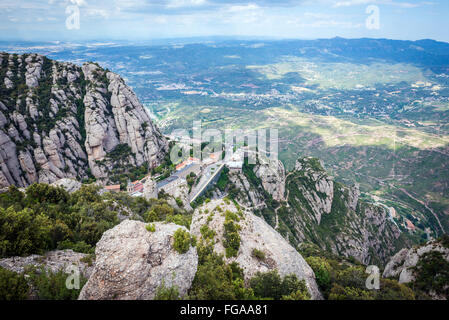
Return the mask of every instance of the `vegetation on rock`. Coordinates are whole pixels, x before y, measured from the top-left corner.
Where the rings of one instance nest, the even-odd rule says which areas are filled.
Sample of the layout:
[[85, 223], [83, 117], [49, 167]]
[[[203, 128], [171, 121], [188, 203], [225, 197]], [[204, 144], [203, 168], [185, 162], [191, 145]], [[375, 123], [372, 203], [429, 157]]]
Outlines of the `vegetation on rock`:
[[310, 296], [304, 280], [299, 280], [295, 274], [288, 275], [283, 278], [275, 270], [265, 273], [257, 273], [250, 281], [250, 287], [253, 289], [255, 296], [261, 298], [279, 300], [281, 299], [286, 300], [310, 300]]
[[173, 246], [176, 251], [181, 254], [182, 254], [186, 253], [189, 249], [192, 241], [189, 232], [183, 229], [179, 228], [174, 234], [174, 242]]
[[29, 290], [29, 286], [23, 274], [18, 274], [12, 271], [0, 267], [0, 301], [9, 300], [25, 300], [28, 296]]

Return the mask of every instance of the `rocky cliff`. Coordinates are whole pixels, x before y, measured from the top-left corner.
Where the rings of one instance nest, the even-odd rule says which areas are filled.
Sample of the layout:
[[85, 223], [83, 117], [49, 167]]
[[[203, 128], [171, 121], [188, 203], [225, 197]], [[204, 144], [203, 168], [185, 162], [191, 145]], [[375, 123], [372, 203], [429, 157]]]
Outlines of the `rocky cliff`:
[[257, 177], [261, 180], [263, 188], [271, 195], [274, 200], [279, 201], [285, 200], [285, 170], [284, 166], [282, 162], [278, 160], [274, 161], [270, 161], [262, 164], [260, 163], [253, 168], [253, 171]]
[[119, 76], [93, 63], [87, 63], [80, 67], [74, 64], [58, 62], [36, 54], [28, 54], [20, 55], [0, 53], [0, 187], [14, 185], [23, 187], [36, 182], [51, 183], [62, 178], [74, 178], [78, 180], [93, 177], [105, 182], [109, 180], [111, 169], [120, 172], [121, 168], [126, 171], [127, 166], [139, 166], [146, 165], [151, 168], [159, 164], [167, 150], [167, 142], [153, 123], [133, 92]]
[[384, 208], [361, 200], [358, 186], [347, 187], [333, 180], [323, 168], [322, 163], [316, 158], [304, 158], [298, 160], [294, 170], [289, 175], [286, 181], [287, 203], [278, 210], [279, 229], [291, 237], [291, 241], [298, 243], [305, 241], [318, 244], [321, 248], [346, 257], [352, 257], [365, 264], [376, 264], [383, 265], [387, 262], [388, 258], [404, 246], [399, 229], [389, 218], [388, 214]]
[[[254, 215], [251, 210], [243, 210], [230, 201], [214, 200], [196, 209], [192, 217], [191, 234], [204, 241], [212, 240], [214, 244], [214, 251], [227, 257], [227, 262], [237, 262], [243, 270], [245, 280], [249, 281], [258, 272], [267, 272], [273, 270], [277, 270], [281, 276], [294, 274], [300, 279], [304, 279], [312, 298], [317, 300], [322, 298], [315, 280], [314, 272], [300, 254], [277, 232], [261, 218]], [[238, 248], [234, 248], [234, 254], [229, 255], [228, 249], [231, 239], [239, 238]], [[238, 236], [230, 234], [231, 224], [235, 224], [235, 228], [238, 232]]]
[[352, 257], [365, 264], [372, 263], [384, 265], [392, 255], [409, 243], [391, 219], [384, 208], [361, 200], [358, 185], [348, 187], [337, 182], [323, 169], [323, 164], [316, 158], [304, 158], [298, 160], [293, 171], [286, 173], [282, 165], [275, 164], [269, 165], [259, 163], [255, 165], [245, 165], [242, 173], [229, 173], [230, 188], [238, 189], [234, 197], [242, 206], [252, 209], [258, 215], [262, 217], [294, 246], [299, 247], [301, 243], [306, 242], [315, 243], [322, 249], [347, 257]]
[[409, 249], [403, 249], [393, 256], [386, 266], [382, 277], [399, 279], [399, 283], [407, 283], [416, 290], [421, 290], [434, 299], [449, 299], [449, 238], [446, 234], [442, 239], [431, 241], [423, 245], [414, 247]]
[[257, 210], [264, 209], [270, 206], [270, 201], [281, 201], [285, 200], [285, 170], [281, 161], [271, 161], [273, 162], [264, 161], [263, 163], [259, 162], [254, 165], [246, 165], [244, 168], [244, 172], [231, 172], [227, 173], [229, 180], [231, 186], [237, 191], [236, 195], [236, 199], [243, 205]]

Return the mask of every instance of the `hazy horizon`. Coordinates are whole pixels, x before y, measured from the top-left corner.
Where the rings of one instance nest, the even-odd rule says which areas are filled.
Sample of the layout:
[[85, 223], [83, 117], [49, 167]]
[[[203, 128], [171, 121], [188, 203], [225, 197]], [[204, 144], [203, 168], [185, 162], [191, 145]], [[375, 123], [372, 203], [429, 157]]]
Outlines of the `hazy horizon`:
[[88, 41], [148, 41], [166, 39], [204, 38], [213, 37], [267, 39], [279, 40], [298, 39], [308, 40], [340, 37], [352, 39], [357, 38], [376, 38], [402, 40], [432, 39], [449, 43], [449, 35], [446, 31], [449, 27], [449, 2], [440, 0], [430, 1], [408, 0], [279, 0], [274, 2], [265, 0], [242, 1], [238, 0], [219, 1], [215, 0], [35, 0], [4, 0], [0, 5], [0, 41], [61, 41], [65, 42]]
[[19, 39], [0, 39], [0, 43], [13, 45], [16, 43], [23, 43], [51, 45], [61, 45], [65, 44], [70, 45], [78, 45], [82, 46], [86, 45], [97, 46], [143, 45], [155, 46], [183, 44], [205, 44], [214, 42], [219, 43], [229, 41], [265, 41], [269, 42], [284, 41], [306, 41], [329, 40], [337, 39], [352, 40], [361, 40], [359, 39], [376, 40], [403, 41], [417, 42], [422, 41], [432, 41], [449, 44], [449, 40], [447, 41], [440, 40], [429, 38], [422, 38], [414, 40], [379, 37], [380, 38], [370, 37], [338, 37], [340, 36], [323, 38], [289, 38], [273, 37], [251, 36], [214, 36], [183, 37], [178, 37], [154, 38], [138, 40], [116, 39], [96, 39], [74, 40], [41, 40]]

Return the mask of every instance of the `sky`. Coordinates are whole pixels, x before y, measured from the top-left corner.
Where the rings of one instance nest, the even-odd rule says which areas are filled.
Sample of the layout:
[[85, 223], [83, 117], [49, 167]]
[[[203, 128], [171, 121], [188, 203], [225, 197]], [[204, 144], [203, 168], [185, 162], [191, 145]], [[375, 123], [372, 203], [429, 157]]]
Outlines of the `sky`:
[[445, 0], [303, 0], [279, 0], [275, 1], [261, 0], [248, 1], [232, 0], [226, 1], [214, 0], [0, 0], [0, 40], [72, 41], [91, 40], [142, 40], [213, 36], [308, 39], [341, 37], [350, 38], [385, 38], [407, 40], [430, 39], [449, 42], [449, 1]]

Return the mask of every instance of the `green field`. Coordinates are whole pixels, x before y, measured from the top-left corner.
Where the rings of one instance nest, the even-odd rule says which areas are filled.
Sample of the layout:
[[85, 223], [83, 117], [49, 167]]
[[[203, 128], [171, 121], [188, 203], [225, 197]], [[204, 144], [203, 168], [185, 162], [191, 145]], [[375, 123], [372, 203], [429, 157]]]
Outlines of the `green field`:
[[402, 82], [413, 84], [421, 82], [425, 83], [430, 81], [425, 76], [421, 69], [411, 65], [402, 63], [396, 64], [390, 64], [375, 62], [369, 65], [348, 63], [321, 63], [318, 61], [291, 56], [283, 58], [281, 62], [267, 65], [259, 65], [248, 66], [248, 69], [256, 70], [263, 76], [270, 80], [277, 80], [282, 79], [287, 73], [297, 73], [305, 79], [305, 84], [311, 86], [317, 85], [321, 89], [357, 89], [370, 88], [378, 84], [394, 84]]

